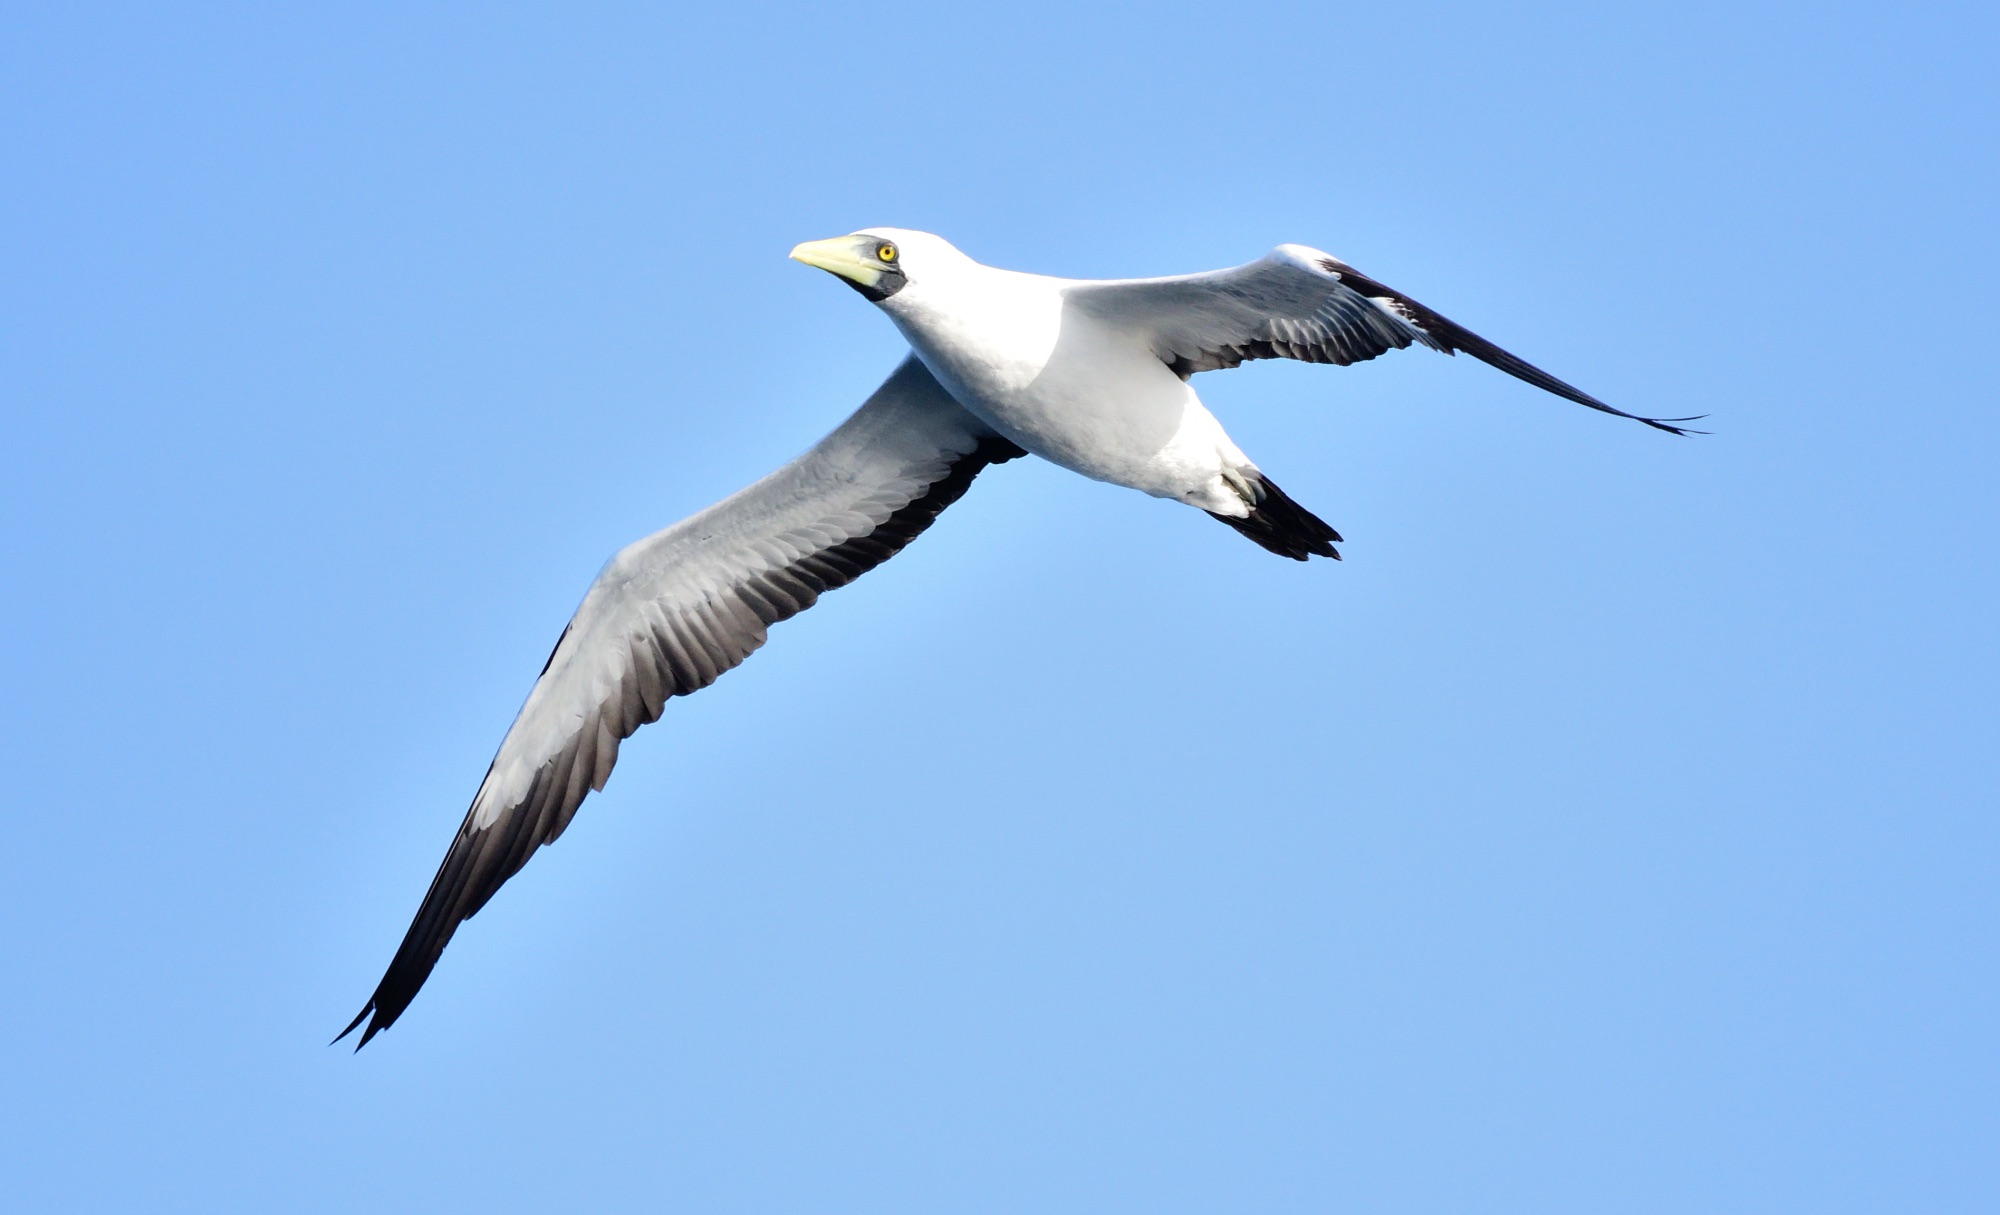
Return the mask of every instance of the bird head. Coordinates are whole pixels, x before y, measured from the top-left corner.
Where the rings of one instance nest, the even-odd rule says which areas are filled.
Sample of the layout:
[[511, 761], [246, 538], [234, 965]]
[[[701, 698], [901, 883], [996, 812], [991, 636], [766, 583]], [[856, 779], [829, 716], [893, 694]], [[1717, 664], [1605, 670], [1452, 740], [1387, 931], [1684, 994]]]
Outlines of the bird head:
[[795, 260], [830, 272], [879, 305], [917, 280], [932, 277], [967, 259], [950, 243], [932, 234], [893, 228], [872, 228], [841, 237], [803, 243], [795, 247], [788, 256]]

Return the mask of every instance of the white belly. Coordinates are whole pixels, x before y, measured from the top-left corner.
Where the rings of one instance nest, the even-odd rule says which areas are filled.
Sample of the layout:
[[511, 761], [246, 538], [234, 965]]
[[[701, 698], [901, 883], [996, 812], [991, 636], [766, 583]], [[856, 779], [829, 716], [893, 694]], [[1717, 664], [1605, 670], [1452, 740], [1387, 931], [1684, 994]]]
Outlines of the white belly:
[[1082, 475], [1160, 496], [1204, 504], [1223, 466], [1240, 467], [1249, 464], [1190, 388], [1144, 345], [1073, 312], [1064, 314], [1058, 297], [1045, 309], [1008, 308], [1005, 328], [993, 318], [966, 317], [962, 333], [936, 332], [934, 326], [904, 328], [918, 355], [968, 410], [1027, 450]]

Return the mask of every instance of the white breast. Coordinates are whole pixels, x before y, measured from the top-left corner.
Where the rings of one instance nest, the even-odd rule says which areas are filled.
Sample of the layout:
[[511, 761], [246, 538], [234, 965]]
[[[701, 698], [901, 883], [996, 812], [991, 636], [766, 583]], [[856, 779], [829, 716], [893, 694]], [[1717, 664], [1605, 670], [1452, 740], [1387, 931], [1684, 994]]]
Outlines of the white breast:
[[1063, 304], [1058, 281], [970, 264], [948, 277], [933, 277], [903, 290], [884, 306], [922, 359], [956, 394], [993, 402], [1022, 392], [1040, 375], [1054, 351], [1060, 336]]
[[1159, 482], [1159, 460], [1181, 431], [1190, 405], [1201, 410], [1191, 390], [1142, 343], [1064, 304], [1065, 281], [975, 266], [945, 282], [911, 286], [884, 305], [924, 362], [964, 406], [1029, 451], [1086, 476], [1174, 497], [1179, 491]]

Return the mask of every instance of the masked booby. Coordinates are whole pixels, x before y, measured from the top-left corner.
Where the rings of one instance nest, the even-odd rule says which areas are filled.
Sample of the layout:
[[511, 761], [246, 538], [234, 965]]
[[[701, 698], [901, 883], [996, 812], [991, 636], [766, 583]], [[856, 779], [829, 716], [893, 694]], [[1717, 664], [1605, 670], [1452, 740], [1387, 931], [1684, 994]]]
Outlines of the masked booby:
[[1467, 354], [1559, 397], [1676, 435], [1690, 419], [1629, 415], [1557, 379], [1328, 254], [1291, 244], [1240, 268], [1177, 277], [1087, 282], [982, 266], [936, 235], [886, 227], [796, 246], [792, 258], [830, 272], [880, 308], [908, 340], [912, 352], [862, 407], [807, 453], [742, 491], [615, 554], [591, 586], [513, 722], [388, 970], [342, 1039], [368, 1021], [359, 1046], [397, 1021], [426, 980], [451, 937], [537, 849], [561, 835], [589, 792], [603, 789], [623, 739], [660, 716], [667, 699], [703, 689], [765, 643], [767, 630], [888, 559], [927, 528], [986, 467], [1031, 453], [1082, 475], [1197, 507], [1273, 553], [1303, 561], [1314, 555], [1338, 559], [1338, 532], [1287, 496], [1234, 444], [1191, 386], [1191, 375], [1268, 357], [1347, 365], [1414, 345]]

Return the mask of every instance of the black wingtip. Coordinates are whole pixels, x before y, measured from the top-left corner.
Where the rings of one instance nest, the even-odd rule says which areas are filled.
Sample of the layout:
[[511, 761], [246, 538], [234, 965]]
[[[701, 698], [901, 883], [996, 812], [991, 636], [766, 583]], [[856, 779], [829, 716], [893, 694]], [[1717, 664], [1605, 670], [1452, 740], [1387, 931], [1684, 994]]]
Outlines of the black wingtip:
[[1650, 418], [1626, 414], [1651, 427], [1677, 436], [1708, 435], [1713, 432], [1693, 429], [1676, 424], [1701, 420], [1709, 415], [1699, 415], [1677, 418]]
[[[371, 1000], [339, 1035], [329, 1042], [329, 1046], [337, 1044], [353, 1033], [376, 1009], [375, 1001]], [[384, 1027], [378, 1023], [371, 1024], [363, 1034], [353, 1050], [357, 1052], [363, 1047]]]

